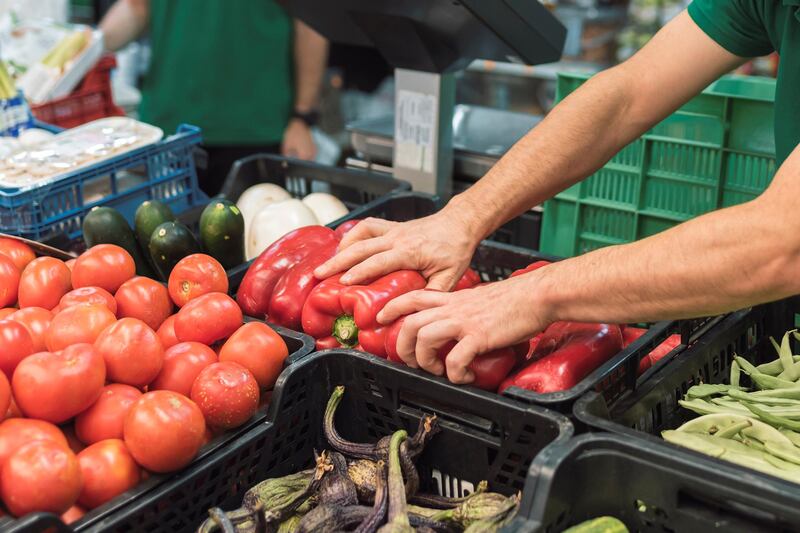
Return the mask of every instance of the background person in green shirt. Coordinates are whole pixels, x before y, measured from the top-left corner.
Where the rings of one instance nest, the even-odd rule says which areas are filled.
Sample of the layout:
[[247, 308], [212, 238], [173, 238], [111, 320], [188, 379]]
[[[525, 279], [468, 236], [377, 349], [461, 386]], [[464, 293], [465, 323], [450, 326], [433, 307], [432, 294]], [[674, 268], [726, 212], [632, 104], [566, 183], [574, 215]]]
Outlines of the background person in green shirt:
[[327, 57], [327, 42], [303, 23], [292, 20], [274, 0], [117, 0], [101, 23], [107, 50], [117, 50], [148, 31], [152, 51], [148, 70], [143, 81], [140, 116], [143, 121], [159, 126], [169, 135], [180, 123], [188, 123], [201, 127], [205, 146], [209, 154], [209, 168], [200, 185], [209, 196], [217, 193], [232, 163], [237, 159], [253, 153], [267, 151], [312, 160], [316, 152], [310, 128], [313, 123]]
[[[486, 176], [434, 216], [401, 224], [377, 220], [361, 223], [343, 239], [339, 254], [315, 272], [320, 277], [350, 269], [343, 282], [355, 283], [403, 267], [423, 271], [433, 291], [415, 291], [391, 301], [377, 317], [384, 322], [409, 313], [398, 340], [398, 353], [409, 365], [421, 367], [459, 383], [468, 383], [474, 378], [467, 366], [477, 354], [528, 339], [552, 322], [560, 320], [623, 323], [703, 316], [734, 310], [800, 293], [800, 209], [800, 0], [698, 0], [663, 28], [643, 49], [622, 64], [598, 74], [562, 102], [498, 162]], [[467, 266], [479, 241], [507, 221], [595, 172], [615, 154], [719, 77], [749, 59], [776, 50], [781, 53], [775, 104], [776, 153], [780, 167], [768, 189], [754, 201], [710, 213], [638, 242], [599, 249], [508, 280], [458, 292], [438, 292], [451, 289]], [[459, 341], [443, 364], [435, 349], [452, 340]]]

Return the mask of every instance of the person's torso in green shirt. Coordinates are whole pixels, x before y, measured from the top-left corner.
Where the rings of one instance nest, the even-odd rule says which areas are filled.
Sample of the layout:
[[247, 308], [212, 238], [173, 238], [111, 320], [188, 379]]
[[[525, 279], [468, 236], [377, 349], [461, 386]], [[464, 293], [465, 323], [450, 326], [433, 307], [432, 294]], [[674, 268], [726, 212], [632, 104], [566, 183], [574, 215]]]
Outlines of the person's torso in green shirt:
[[142, 120], [159, 126], [168, 134], [174, 132], [179, 123], [189, 123], [202, 128], [204, 141], [210, 145], [252, 145], [280, 142], [291, 111], [293, 96], [291, 49], [292, 33], [291, 18], [272, 0], [150, 0], [150, 32], [152, 53], [149, 70], [143, 82], [143, 96], [140, 110]]
[[694, 0], [688, 9], [689, 14], [703, 31], [729, 52], [742, 57], [757, 57], [776, 51], [780, 54], [780, 58], [775, 97], [775, 142], [777, 163], [781, 164], [800, 142], [800, 0]]

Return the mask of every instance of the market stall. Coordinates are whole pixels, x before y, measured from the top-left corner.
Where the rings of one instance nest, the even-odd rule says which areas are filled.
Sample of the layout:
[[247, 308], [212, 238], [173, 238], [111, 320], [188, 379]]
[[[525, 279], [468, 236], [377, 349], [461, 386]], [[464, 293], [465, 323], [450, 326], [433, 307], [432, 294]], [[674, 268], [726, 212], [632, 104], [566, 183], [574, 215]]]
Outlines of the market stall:
[[[455, 102], [456, 70], [515, 72], [558, 59], [567, 36], [551, 9], [540, 2], [424, 2], [284, 0], [286, 10], [334, 42], [375, 47], [395, 69], [395, 114], [348, 124], [351, 154], [336, 167], [254, 149], [227, 169], [219, 195], [209, 197], [199, 187], [198, 170], [208, 156], [202, 128], [185, 123], [170, 131], [126, 115], [114, 104], [111, 87], [115, 58], [104, 53], [102, 34], [89, 26], [0, 18], [0, 293], [0, 532], [155, 532], [465, 531], [476, 532], [800, 531], [800, 367], [797, 296], [726, 313], [680, 314], [700, 318], [659, 320], [551, 320], [532, 335], [483, 350], [469, 362], [470, 384], [457, 384], [423, 369], [403, 351], [403, 330], [419, 313], [381, 319], [389, 302], [426, 292], [431, 275], [424, 267], [398, 268], [356, 283], [317, 270], [350, 246], [369, 246], [363, 228], [391, 227], [440, 215], [453, 195], [475, 186], [544, 116]], [[754, 200], [769, 186], [779, 166], [774, 132], [776, 85], [772, 79], [726, 75], [621, 147], [585, 178], [480, 236], [446, 296], [467, 295], [566, 265], [572, 257], [646, 238], [713, 210]], [[591, 83], [591, 74], [575, 71], [554, 74], [559, 103]], [[455, 338], [424, 349], [442, 365], [459, 349]], [[313, 112], [295, 112], [289, 119], [314, 122]], [[559, 10], [574, 16], [585, 8], [573, 4]]]

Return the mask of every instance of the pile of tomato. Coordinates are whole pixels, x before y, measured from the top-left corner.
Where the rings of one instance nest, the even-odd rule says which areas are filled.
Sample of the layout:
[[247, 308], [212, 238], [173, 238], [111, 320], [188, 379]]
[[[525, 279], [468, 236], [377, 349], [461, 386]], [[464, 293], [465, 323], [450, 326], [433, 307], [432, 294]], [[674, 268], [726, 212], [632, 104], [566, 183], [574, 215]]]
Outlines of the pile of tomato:
[[0, 497], [7, 511], [17, 517], [37, 510], [58, 513], [68, 522], [130, 489], [151, 473], [175, 471], [189, 464], [212, 435], [246, 423], [258, 409], [263, 392], [272, 388], [289, 353], [284, 340], [264, 322], [243, 322], [242, 311], [227, 294], [228, 282], [224, 269], [214, 258], [200, 253], [182, 259], [170, 273], [168, 285], [135, 274], [134, 260], [122, 247], [99, 244], [67, 263], [52, 257], [37, 257], [27, 245], [12, 239], [0, 239], [0, 414]]

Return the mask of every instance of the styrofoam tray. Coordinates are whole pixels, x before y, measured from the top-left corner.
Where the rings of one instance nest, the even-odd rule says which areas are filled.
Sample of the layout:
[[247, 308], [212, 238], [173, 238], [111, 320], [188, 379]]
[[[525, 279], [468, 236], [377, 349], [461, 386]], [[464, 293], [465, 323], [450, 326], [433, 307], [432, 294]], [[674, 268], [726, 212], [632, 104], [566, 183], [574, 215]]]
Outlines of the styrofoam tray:
[[160, 128], [126, 117], [111, 117], [101, 119], [67, 130], [31, 147], [17, 152], [0, 160], [0, 187], [8, 189], [17, 189], [24, 190], [49, 184], [75, 171], [156, 142], [163, 138], [163, 132]]

